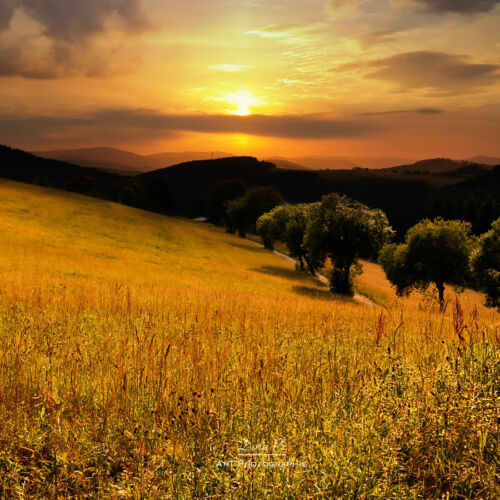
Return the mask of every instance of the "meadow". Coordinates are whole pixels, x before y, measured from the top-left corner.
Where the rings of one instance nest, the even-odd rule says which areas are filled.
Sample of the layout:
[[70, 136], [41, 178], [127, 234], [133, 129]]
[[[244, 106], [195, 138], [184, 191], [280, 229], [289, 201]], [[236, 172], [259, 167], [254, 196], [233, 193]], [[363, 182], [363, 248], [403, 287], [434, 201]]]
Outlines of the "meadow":
[[[500, 498], [499, 438], [500, 314], [482, 306], [480, 294], [448, 295], [449, 303], [443, 314], [430, 295], [396, 299], [376, 264], [365, 263], [366, 273], [358, 279], [357, 288], [382, 306], [371, 307], [331, 295], [325, 287], [266, 250], [213, 227], [162, 216], [95, 199], [0, 180], [0, 494], [5, 498]], [[268, 452], [279, 456], [256, 456]]]

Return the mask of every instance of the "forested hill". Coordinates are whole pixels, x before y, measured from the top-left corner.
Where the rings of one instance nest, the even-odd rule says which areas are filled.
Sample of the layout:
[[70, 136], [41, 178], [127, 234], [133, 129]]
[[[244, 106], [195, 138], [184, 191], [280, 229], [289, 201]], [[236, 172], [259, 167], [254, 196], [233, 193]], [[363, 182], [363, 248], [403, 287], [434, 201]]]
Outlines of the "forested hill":
[[499, 186], [499, 167], [486, 169], [479, 165], [445, 162], [449, 169], [445, 172], [419, 174], [412, 170], [407, 173], [399, 171], [355, 169], [340, 171], [289, 170], [276, 167], [273, 163], [260, 161], [252, 157], [233, 157], [220, 159], [188, 162], [134, 176], [123, 176], [88, 167], [38, 157], [23, 151], [0, 146], [0, 177], [82, 193], [162, 213], [193, 217], [208, 215], [207, 210], [214, 192], [222, 182], [235, 179], [244, 187], [273, 186], [280, 191], [286, 201], [293, 203], [318, 201], [324, 194], [335, 192], [349, 196], [370, 206], [384, 209], [391, 223], [400, 235], [423, 217], [459, 218], [473, 222], [475, 231], [479, 232], [500, 214], [498, 190]]

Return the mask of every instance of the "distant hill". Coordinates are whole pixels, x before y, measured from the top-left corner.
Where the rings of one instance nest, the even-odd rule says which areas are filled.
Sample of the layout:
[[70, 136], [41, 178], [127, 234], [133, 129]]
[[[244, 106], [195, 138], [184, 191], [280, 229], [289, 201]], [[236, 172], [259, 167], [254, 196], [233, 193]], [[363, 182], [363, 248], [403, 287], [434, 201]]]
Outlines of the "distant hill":
[[95, 148], [65, 149], [45, 151], [33, 151], [32, 153], [41, 157], [59, 160], [74, 163], [85, 166], [97, 168], [127, 175], [132, 175], [169, 166], [188, 161], [195, 160], [211, 159], [213, 154], [214, 158], [228, 157], [232, 154], [217, 151], [215, 152], [184, 152], [162, 153], [150, 155], [141, 155], [120, 149], [109, 147], [93, 147]]
[[51, 187], [88, 194], [94, 194], [101, 197], [110, 198], [115, 185], [123, 180], [122, 176], [89, 167], [84, 167], [64, 161], [42, 158], [24, 151], [0, 145], [0, 177], [6, 178], [17, 181]]
[[357, 167], [375, 169], [387, 168], [412, 162], [408, 158], [386, 157], [352, 157], [330, 156], [300, 156], [298, 157], [273, 157], [268, 160], [276, 162], [279, 167], [279, 162], [290, 162], [293, 164], [302, 166], [305, 168], [315, 170], [327, 170], [325, 169], [338, 170], [351, 169]]
[[401, 173], [424, 174], [447, 174], [451, 172], [455, 172], [463, 171], [464, 173], [472, 167], [478, 168], [485, 170], [491, 170], [491, 165], [482, 165], [466, 161], [458, 161], [447, 158], [436, 158], [434, 159], [429, 159], [410, 164], [402, 165], [385, 169], [386, 172]]
[[397, 228], [404, 228], [407, 220], [417, 204], [431, 198], [434, 188], [423, 181], [412, 179], [403, 179], [399, 176], [390, 177], [372, 171], [334, 170], [329, 171], [297, 170], [278, 168], [272, 163], [258, 160], [252, 157], [235, 157], [208, 161], [200, 161], [190, 162], [135, 176], [135, 180], [148, 190], [163, 183], [169, 186], [175, 198], [174, 213], [195, 216], [202, 215], [206, 201], [217, 183], [230, 179], [240, 179], [248, 186], [270, 185], [276, 187], [288, 202], [294, 203], [318, 201], [324, 195], [331, 192], [336, 192], [347, 195], [371, 206], [382, 208]]
[[54, 159], [78, 164], [89, 167], [122, 171], [124, 170], [141, 172], [148, 167], [144, 157], [131, 152], [109, 147], [96, 147], [94, 148], [87, 148], [71, 150], [72, 149], [66, 149], [46, 151], [34, 151], [33, 154], [45, 158]]
[[271, 162], [271, 163], [275, 164], [278, 168], [292, 170], [310, 170], [310, 168], [300, 164], [296, 163], [293, 162], [280, 157], [274, 157], [270, 158], [265, 158], [265, 161]]
[[467, 161], [480, 164], [496, 166], [496, 165], [500, 165], [500, 158], [496, 157], [480, 156], [475, 156], [477, 157], [469, 158]]
[[[161, 213], [191, 217], [206, 216], [207, 201], [218, 184], [231, 179], [241, 180], [246, 186], [275, 186], [289, 203], [316, 202], [327, 193], [336, 192], [385, 211], [391, 223], [400, 236], [412, 225], [425, 217], [457, 217], [472, 221], [472, 214], [479, 214], [474, 228], [483, 228], [500, 214], [500, 205], [495, 202], [498, 197], [498, 168], [444, 159], [435, 159], [383, 170], [362, 168], [317, 170], [292, 168], [277, 168], [276, 164], [251, 157], [232, 157], [210, 160], [191, 161], [135, 175], [125, 176], [95, 168], [40, 157], [4, 146], [0, 146], [0, 177], [86, 194]], [[476, 206], [469, 201], [470, 196], [477, 201]], [[454, 189], [445, 190], [446, 185]]]

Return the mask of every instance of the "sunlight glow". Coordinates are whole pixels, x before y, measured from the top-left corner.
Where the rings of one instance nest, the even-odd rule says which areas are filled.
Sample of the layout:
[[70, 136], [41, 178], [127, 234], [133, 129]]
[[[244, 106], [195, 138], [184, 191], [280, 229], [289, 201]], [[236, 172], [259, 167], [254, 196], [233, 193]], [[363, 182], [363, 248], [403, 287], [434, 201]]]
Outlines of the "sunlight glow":
[[254, 96], [249, 92], [245, 90], [239, 90], [239, 91], [229, 94], [223, 98], [225, 102], [231, 105], [231, 108], [227, 111], [232, 114], [242, 116], [247, 116], [251, 114], [251, 108], [259, 104], [260, 103], [259, 99]]

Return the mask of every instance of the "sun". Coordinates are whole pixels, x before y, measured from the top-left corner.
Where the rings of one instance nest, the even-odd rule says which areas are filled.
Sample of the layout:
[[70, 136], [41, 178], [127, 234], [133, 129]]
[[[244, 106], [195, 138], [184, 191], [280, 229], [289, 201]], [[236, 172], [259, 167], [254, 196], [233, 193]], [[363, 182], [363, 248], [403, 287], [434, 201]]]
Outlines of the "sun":
[[240, 116], [247, 116], [251, 114], [251, 108], [259, 104], [259, 99], [252, 95], [251, 92], [244, 90], [239, 90], [239, 91], [229, 94], [225, 96], [224, 101], [231, 105], [231, 109], [227, 110], [232, 114]]

